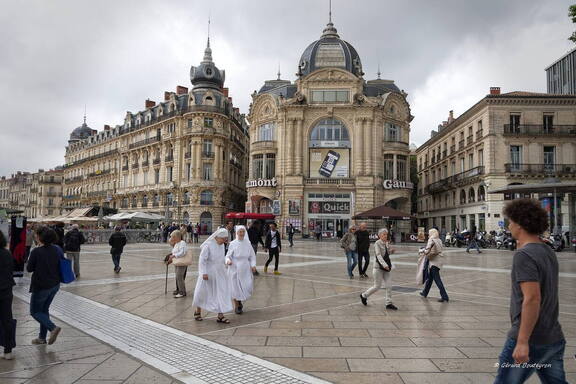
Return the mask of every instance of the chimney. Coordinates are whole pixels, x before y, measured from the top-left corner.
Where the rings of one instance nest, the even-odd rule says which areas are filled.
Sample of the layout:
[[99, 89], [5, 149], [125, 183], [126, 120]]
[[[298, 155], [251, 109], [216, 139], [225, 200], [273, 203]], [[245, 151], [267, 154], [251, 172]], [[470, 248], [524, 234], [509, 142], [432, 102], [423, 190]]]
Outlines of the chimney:
[[147, 99], [145, 102], [145, 107], [146, 109], [154, 107], [156, 105], [155, 101], [154, 101]]
[[225, 97], [229, 97], [229, 88], [223, 88], [223, 93]]
[[189, 93], [188, 92], [188, 87], [178, 86], [177, 85], [176, 90], [177, 95], [181, 95]]
[[164, 94], [164, 101], [168, 101], [170, 98], [170, 96], [171, 92], [167, 91], [165, 91]]
[[453, 110], [450, 110], [449, 113], [449, 121], [452, 121], [454, 119], [454, 115]]
[[490, 95], [500, 95], [500, 87], [490, 87]]
[[111, 129], [109, 125], [104, 125], [104, 129], [105, 131], [109, 131]]

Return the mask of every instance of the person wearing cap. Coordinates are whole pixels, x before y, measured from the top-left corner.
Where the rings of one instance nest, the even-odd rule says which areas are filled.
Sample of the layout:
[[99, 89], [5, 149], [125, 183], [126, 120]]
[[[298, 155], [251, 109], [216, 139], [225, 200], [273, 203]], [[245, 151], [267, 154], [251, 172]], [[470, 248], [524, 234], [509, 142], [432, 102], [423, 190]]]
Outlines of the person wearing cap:
[[127, 238], [125, 234], [121, 230], [121, 226], [116, 226], [114, 232], [109, 239], [109, 244], [111, 247], [110, 251], [114, 265], [114, 272], [119, 273], [121, 269], [120, 264], [120, 260], [122, 252], [123, 254], [123, 249], [127, 242]]

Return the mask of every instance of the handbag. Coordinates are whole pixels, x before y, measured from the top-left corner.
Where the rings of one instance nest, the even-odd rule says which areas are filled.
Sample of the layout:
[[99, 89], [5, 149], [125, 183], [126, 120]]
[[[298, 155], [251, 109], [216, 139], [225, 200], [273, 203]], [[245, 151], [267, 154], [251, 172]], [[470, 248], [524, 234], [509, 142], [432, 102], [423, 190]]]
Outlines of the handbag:
[[68, 284], [74, 281], [75, 280], [75, 276], [72, 268], [72, 264], [71, 260], [69, 260], [63, 257], [61, 257], [59, 261], [60, 277], [60, 279], [61, 283]]
[[172, 264], [177, 267], [182, 266], [189, 266], [192, 264], [193, 258], [193, 253], [191, 249], [189, 249], [183, 257], [177, 258], [176, 257], [172, 259]]

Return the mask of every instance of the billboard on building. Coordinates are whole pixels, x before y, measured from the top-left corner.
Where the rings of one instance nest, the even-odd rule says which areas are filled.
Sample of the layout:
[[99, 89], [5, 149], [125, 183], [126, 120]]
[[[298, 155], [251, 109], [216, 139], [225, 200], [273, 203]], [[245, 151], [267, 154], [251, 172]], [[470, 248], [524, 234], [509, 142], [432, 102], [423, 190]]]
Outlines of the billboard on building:
[[292, 215], [300, 215], [301, 209], [301, 200], [289, 200], [289, 214]]
[[338, 178], [349, 177], [350, 150], [346, 148], [310, 148], [310, 178], [317, 178], [323, 177], [327, 178]]

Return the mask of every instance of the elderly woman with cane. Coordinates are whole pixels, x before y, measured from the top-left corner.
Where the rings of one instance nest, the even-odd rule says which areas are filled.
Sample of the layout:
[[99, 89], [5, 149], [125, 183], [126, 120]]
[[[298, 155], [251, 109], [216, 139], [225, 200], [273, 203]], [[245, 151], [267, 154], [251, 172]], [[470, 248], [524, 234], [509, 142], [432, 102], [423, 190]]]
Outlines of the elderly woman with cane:
[[171, 234], [169, 240], [169, 244], [173, 246], [173, 249], [171, 254], [167, 256], [165, 260], [167, 264], [174, 264], [175, 268], [176, 285], [176, 289], [173, 293], [175, 298], [181, 298], [186, 296], [185, 277], [186, 279], [187, 266], [191, 264], [191, 260], [188, 260], [188, 248], [186, 243], [183, 239], [182, 233], [178, 230], [174, 230]]
[[242, 314], [243, 310], [243, 306], [242, 302], [252, 296], [253, 288], [253, 274], [256, 270], [256, 256], [247, 234], [245, 226], [240, 225], [236, 227], [236, 239], [231, 242], [226, 255], [226, 263], [229, 267], [228, 272], [230, 280], [232, 297], [235, 302], [235, 314]]
[[199, 260], [198, 277], [194, 294], [193, 304], [196, 308], [194, 315], [195, 320], [202, 321], [201, 309], [218, 314], [217, 321], [219, 323], [229, 324], [231, 322], [223, 314], [233, 310], [230, 282], [226, 271], [224, 243], [227, 241], [229, 234], [227, 228], [218, 228], [207, 240], [202, 243]]

